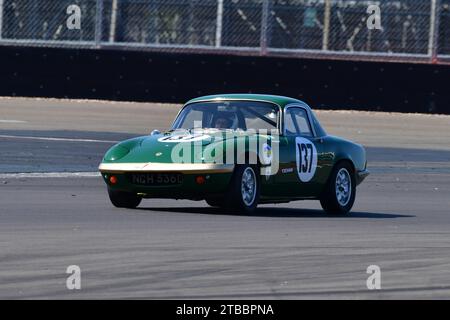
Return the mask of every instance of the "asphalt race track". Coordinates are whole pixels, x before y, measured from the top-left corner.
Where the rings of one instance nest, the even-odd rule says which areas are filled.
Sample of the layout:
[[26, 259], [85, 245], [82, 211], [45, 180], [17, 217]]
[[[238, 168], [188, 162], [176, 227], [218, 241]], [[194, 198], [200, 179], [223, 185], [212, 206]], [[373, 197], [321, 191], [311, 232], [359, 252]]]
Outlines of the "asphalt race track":
[[[385, 298], [450, 298], [450, 116], [320, 111], [318, 115], [327, 131], [367, 145], [370, 175], [358, 189], [356, 203], [349, 217], [330, 217], [324, 214], [316, 201], [261, 206], [254, 216], [245, 216], [210, 208], [203, 202], [160, 200], [144, 200], [137, 210], [116, 209], [109, 202], [104, 184], [95, 172], [103, 153], [116, 141], [169, 127], [180, 106], [171, 105], [9, 98], [0, 98], [0, 298], [165, 298], [224, 299]], [[77, 264], [81, 269], [81, 290], [67, 290], [66, 285], [66, 267]], [[381, 269], [381, 290], [367, 290], [368, 265], [378, 265]]]

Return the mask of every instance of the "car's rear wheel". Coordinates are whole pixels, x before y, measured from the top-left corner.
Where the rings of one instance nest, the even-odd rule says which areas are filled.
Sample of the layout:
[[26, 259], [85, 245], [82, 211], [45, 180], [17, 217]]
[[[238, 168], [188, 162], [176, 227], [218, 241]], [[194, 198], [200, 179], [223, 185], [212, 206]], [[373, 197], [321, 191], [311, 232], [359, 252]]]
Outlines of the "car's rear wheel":
[[260, 181], [258, 167], [249, 165], [237, 165], [233, 175], [227, 200], [227, 205], [235, 209], [240, 212], [247, 213], [252, 213], [255, 211], [258, 204], [260, 192]]
[[340, 162], [335, 167], [332, 172], [325, 189], [320, 199], [321, 206], [327, 214], [338, 214], [343, 215], [348, 213], [354, 204], [356, 192], [356, 187], [354, 171], [350, 163], [346, 162]]
[[136, 208], [140, 203], [142, 199], [143, 198], [136, 195], [137, 194], [122, 191], [114, 190], [108, 187], [108, 194], [111, 202], [115, 207], [124, 208]]

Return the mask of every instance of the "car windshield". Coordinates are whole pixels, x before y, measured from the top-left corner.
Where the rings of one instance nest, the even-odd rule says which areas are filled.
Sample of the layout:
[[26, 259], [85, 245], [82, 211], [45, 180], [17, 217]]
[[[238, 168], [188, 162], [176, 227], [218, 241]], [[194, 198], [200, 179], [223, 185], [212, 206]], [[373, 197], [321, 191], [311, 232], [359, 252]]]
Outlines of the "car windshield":
[[245, 130], [258, 130], [265, 129], [269, 130], [277, 128], [279, 108], [273, 104], [265, 102], [243, 101], [222, 101], [218, 102], [201, 102], [189, 104], [181, 111], [174, 124], [172, 129], [184, 129], [188, 130], [196, 128], [202, 128], [207, 129], [211, 128], [218, 129]]

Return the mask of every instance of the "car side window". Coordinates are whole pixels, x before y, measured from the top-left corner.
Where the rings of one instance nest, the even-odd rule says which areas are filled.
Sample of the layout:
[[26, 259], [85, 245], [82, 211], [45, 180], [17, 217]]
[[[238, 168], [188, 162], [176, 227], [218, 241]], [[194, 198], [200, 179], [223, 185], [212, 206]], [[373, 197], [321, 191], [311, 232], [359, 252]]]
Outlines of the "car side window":
[[293, 107], [288, 109], [288, 113], [286, 114], [285, 121], [286, 134], [290, 135], [294, 134], [309, 137], [313, 136], [311, 128], [307, 114], [305, 109], [301, 108], [295, 108]]
[[288, 111], [285, 115], [285, 124], [284, 122], [285, 129], [285, 133], [288, 135], [296, 135], [298, 134], [297, 131], [293, 118], [291, 114], [291, 109], [288, 109]]

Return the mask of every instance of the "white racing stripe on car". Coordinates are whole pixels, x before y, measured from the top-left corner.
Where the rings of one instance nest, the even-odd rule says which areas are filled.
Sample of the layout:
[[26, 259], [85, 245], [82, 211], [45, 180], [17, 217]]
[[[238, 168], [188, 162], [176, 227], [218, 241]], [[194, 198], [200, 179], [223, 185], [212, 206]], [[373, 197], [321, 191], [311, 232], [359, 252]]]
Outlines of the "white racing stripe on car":
[[102, 172], [152, 172], [175, 171], [191, 173], [216, 173], [233, 172], [234, 168], [234, 164], [227, 164], [205, 163], [153, 163], [150, 162], [146, 163], [101, 163], [98, 169]]
[[87, 142], [106, 143], [116, 143], [119, 141], [105, 140], [86, 139], [66, 138], [46, 137], [26, 136], [5, 135], [0, 135], [0, 138], [22, 139], [24, 139], [43, 140], [50, 141], [57, 141], [78, 142]]
[[97, 172], [32, 172], [28, 173], [0, 173], [0, 179], [17, 178], [72, 178], [99, 177], [101, 173]]

